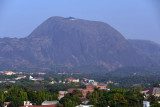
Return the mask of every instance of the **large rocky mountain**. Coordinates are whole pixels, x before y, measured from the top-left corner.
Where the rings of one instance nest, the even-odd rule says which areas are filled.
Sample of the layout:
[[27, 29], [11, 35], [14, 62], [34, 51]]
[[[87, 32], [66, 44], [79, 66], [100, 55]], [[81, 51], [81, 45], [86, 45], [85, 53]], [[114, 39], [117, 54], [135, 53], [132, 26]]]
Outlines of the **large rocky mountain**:
[[27, 37], [18, 39], [19, 38], [0, 38], [0, 69], [7, 67], [12, 68], [22, 67], [31, 68], [49, 68], [53, 66], [58, 66], [72, 68], [72, 67], [89, 66], [102, 66], [110, 70], [126, 66], [148, 66], [153, 64], [157, 64], [157, 62], [143, 52], [139, 51], [140, 48], [135, 48], [132, 43], [127, 40], [116, 30], [109, 25], [105, 23], [101, 22], [78, 19], [70, 17], [69, 18], [57, 17], [51, 17], [44, 22], [40, 25]]

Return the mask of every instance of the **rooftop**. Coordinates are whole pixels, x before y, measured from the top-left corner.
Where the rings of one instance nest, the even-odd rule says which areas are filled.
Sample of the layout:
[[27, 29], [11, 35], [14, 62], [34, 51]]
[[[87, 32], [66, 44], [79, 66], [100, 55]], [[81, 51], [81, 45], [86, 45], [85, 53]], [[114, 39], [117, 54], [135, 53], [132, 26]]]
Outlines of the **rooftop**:
[[41, 103], [43, 104], [41, 105], [50, 105], [55, 104], [59, 104], [59, 101], [45, 101]]

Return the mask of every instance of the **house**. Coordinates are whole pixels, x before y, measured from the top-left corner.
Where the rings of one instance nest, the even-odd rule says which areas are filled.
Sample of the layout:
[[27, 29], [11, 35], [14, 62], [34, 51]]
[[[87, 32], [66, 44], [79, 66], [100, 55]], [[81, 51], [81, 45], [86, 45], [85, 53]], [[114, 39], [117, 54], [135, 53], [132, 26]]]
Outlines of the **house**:
[[69, 73], [62, 72], [64, 73], [56, 73], [59, 75], [64, 75]]
[[5, 82], [12, 83], [16, 83], [16, 81], [14, 80], [7, 79], [5, 80], [0, 80], [0, 83], [7, 83]]
[[6, 89], [5, 88], [4, 93], [8, 93], [8, 90]]
[[77, 83], [78, 81], [79, 83], [79, 79], [75, 79], [71, 77], [69, 78], [66, 79], [66, 80], [68, 83], [73, 82]]
[[44, 103], [43, 101], [41, 105], [48, 105], [59, 104], [59, 101], [44, 101]]
[[59, 79], [58, 83], [62, 83], [61, 79], [60, 81]]
[[4, 107], [8, 107], [10, 104], [10, 102], [4, 102]]
[[50, 105], [38, 105], [40, 106], [36, 105], [24, 106], [20, 106], [23, 107], [57, 107], [57, 104], [52, 104]]
[[35, 79], [31, 76], [30, 75], [29, 80], [33, 80]]
[[143, 107], [150, 107], [150, 102], [148, 101], [143, 101]]
[[47, 73], [42, 72], [38, 72], [35, 74], [41, 75], [45, 75]]
[[[86, 97], [88, 92], [92, 92], [90, 93], [94, 92], [94, 86], [90, 85], [88, 85], [87, 84], [86, 89], [79, 88], [76, 90], [79, 90], [86, 99]], [[68, 89], [68, 93], [72, 93], [74, 89], [75, 91], [75, 88], [74, 88], [70, 88], [72, 89]]]
[[2, 74], [10, 75], [17, 74], [11, 71], [0, 71], [1, 75]]
[[86, 105], [87, 103], [88, 105], [89, 99], [82, 97], [79, 99], [83, 102], [81, 103]]
[[50, 84], [55, 84], [57, 82], [55, 81], [51, 81]]
[[59, 97], [58, 98], [60, 99], [64, 97], [64, 95], [68, 93], [67, 91], [59, 91]]
[[107, 84], [113, 84], [115, 82], [109, 81], [107, 81]]
[[145, 95], [144, 98], [147, 97], [148, 97], [149, 94], [146, 94], [150, 91], [148, 90], [144, 90], [146, 91], [141, 91], [141, 93]]
[[29, 101], [24, 101], [24, 106], [29, 106], [33, 104]]
[[88, 82], [91, 86], [92, 85], [94, 84], [94, 80], [88, 80]]
[[24, 75], [18, 75], [18, 77], [14, 79], [16, 79], [17, 80], [26, 78], [26, 76]]
[[31, 104], [30, 101], [25, 101], [24, 104], [25, 105], [20, 107], [57, 107], [57, 104], [59, 104], [59, 101], [46, 101], [42, 102], [42, 104], [38, 106], [39, 105], [29, 105]]
[[150, 94], [156, 96], [156, 97], [160, 97], [160, 88], [158, 87], [154, 87], [150, 89], [146, 94]]
[[95, 86], [99, 83], [93, 80], [90, 80], [86, 78], [83, 78], [84, 83], [87, 85], [93, 85]]
[[146, 91], [141, 91], [142, 94], [145, 94], [149, 92], [149, 90], [144, 90]]
[[87, 83], [88, 79], [87, 78], [83, 78], [81, 81], [81, 83], [85, 83], [83, 84]]
[[79, 104], [81, 105], [75, 106], [78, 107], [94, 107], [94, 105], [83, 105]]
[[101, 89], [99, 90], [106, 90], [107, 88], [106, 87], [108, 86], [104, 85], [98, 85], [94, 87]]
[[11, 71], [5, 71], [3, 72], [7, 75], [12, 75], [17, 74]]
[[83, 78], [84, 82], [85, 81], [89, 80], [87, 78]]
[[38, 77], [34, 78], [31, 76], [30, 75], [29, 80], [37, 81], [41, 81], [45, 79], [44, 78]]

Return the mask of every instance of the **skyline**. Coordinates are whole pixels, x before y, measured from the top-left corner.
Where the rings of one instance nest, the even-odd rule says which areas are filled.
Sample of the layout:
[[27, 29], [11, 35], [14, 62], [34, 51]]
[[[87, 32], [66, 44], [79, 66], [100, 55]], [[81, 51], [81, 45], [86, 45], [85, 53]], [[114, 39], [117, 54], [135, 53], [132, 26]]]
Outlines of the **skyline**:
[[138, 1], [139, 0], [130, 1], [124, 0], [120, 2], [121, 1], [115, 0], [110, 1], [112, 0], [107, 1], [103, 0], [100, 2], [96, 1], [98, 0], [78, 1], [71, 0], [67, 1], [62, 1], [54, 0], [56, 1], [47, 0], [43, 1], [33, 0], [35, 1], [30, 0], [24, 1], [26, 0], [16, 0], [12, 1], [6, 0], [2, 0], [0, 3], [0, 37], [16, 37], [20, 38], [28, 36], [35, 28], [48, 18], [53, 16], [72, 17], [89, 20], [101, 21], [107, 23], [113, 27], [117, 30], [127, 39], [140, 39], [151, 40], [160, 43], [160, 24], [158, 10], [159, 10], [158, 6], [156, 2], [155, 3], [148, 0], [144, 0]]

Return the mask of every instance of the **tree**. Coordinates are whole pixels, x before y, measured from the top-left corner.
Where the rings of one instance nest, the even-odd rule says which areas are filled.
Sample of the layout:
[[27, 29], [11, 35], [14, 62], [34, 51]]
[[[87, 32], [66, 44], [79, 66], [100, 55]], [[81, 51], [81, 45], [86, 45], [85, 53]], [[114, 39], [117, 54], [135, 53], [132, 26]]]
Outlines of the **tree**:
[[149, 100], [151, 105], [154, 104], [158, 103], [158, 98], [157, 97], [153, 95], [149, 95], [148, 97], [148, 101]]
[[160, 107], [160, 104], [157, 102], [153, 102], [151, 106], [152, 107]]
[[153, 83], [153, 87], [159, 87], [159, 83], [160, 82], [156, 81]]
[[62, 103], [64, 107], [74, 107], [82, 103], [80, 99], [77, 95], [70, 94], [66, 94], [60, 101], [61, 105]]
[[127, 105], [127, 101], [122, 94], [118, 93], [115, 93], [113, 96], [111, 101], [109, 101], [109, 103], [110, 105], [115, 107], [119, 106], [123, 106]]
[[75, 95], [82, 97], [80, 96], [82, 96], [82, 92], [80, 90], [76, 89], [74, 90], [73, 90], [72, 94]]

